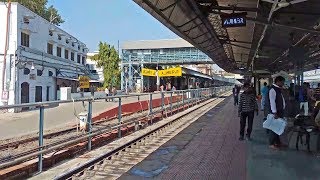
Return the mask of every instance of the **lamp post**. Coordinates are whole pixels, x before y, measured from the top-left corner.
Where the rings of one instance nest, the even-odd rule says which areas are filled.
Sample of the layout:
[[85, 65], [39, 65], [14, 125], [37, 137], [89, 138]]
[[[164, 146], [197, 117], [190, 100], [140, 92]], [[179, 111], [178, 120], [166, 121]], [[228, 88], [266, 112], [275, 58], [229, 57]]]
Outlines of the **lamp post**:
[[160, 83], [160, 81], [158, 73], [158, 66], [157, 64], [156, 71], [156, 79], [157, 91], [159, 91]]
[[128, 94], [128, 67], [124, 67], [125, 79], [125, 86], [126, 94]]

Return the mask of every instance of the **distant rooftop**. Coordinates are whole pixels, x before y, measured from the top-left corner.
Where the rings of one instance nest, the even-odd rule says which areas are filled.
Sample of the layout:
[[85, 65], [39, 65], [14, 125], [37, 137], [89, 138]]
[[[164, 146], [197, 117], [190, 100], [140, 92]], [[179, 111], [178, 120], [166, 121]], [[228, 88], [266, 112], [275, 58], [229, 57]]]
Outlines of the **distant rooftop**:
[[161, 40], [149, 40], [131, 41], [125, 42], [123, 43], [121, 48], [126, 50], [143, 49], [155, 49], [174, 48], [191, 47], [195, 47], [183, 39], [163, 39]]

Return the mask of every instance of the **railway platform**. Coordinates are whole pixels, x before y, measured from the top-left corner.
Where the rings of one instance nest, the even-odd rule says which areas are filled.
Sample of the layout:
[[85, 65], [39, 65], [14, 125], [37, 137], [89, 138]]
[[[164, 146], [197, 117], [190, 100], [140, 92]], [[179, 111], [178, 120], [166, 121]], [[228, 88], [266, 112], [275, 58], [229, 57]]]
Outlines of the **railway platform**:
[[[186, 114], [191, 112], [191, 117], [194, 121], [186, 124], [182, 122], [183, 128], [164, 133], [164, 136], [151, 134], [150, 137], [157, 137], [152, 141], [143, 140], [135, 143], [129, 147], [132, 150], [124, 149], [115, 155], [109, 156], [110, 162], [106, 163], [102, 159], [98, 165], [88, 166], [84, 171], [74, 175], [69, 179], [118, 179], [122, 180], [159, 179], [210, 179], [218, 180], [223, 179], [238, 180], [253, 179], [266, 180], [270, 179], [281, 180], [319, 179], [320, 164], [318, 153], [319, 139], [317, 135], [311, 138], [312, 153], [308, 153], [303, 146], [298, 152], [294, 147], [294, 136], [288, 143], [288, 148], [277, 151], [268, 148], [268, 137], [265, 130], [262, 127], [263, 118], [262, 113], [254, 119], [254, 125], [252, 135], [252, 141], [239, 141], [239, 120], [237, 116], [237, 108], [233, 104], [233, 99], [227, 96], [218, 98], [216, 103], [201, 107], [195, 106], [194, 109], [198, 109], [203, 108], [204, 112], [199, 114], [190, 111], [182, 112]], [[138, 136], [128, 136], [112, 143], [106, 148], [97, 150], [81, 156], [77, 160], [73, 160], [48, 170], [37, 176], [35, 176], [31, 179], [42, 179], [46, 177], [51, 177], [53, 179], [63, 179], [63, 174], [90, 161], [93, 157], [115, 149], [119, 144], [128, 142]], [[285, 134], [283, 140], [295, 134]], [[145, 133], [143, 130], [136, 135]], [[173, 115], [172, 119], [178, 118]], [[168, 123], [164, 120], [163, 124]]]
[[[277, 151], [268, 148], [268, 138], [265, 129], [262, 128], [262, 113], [254, 119], [254, 125], [252, 135], [252, 141], [239, 141], [239, 121], [237, 115], [237, 107], [234, 107], [232, 98], [228, 98], [217, 106], [213, 108], [195, 122], [159, 148], [140, 163], [136, 165], [118, 179], [124, 180], [141, 179], [184, 179], [245, 180], [245, 179], [252, 180], [257, 179], [261, 180], [278, 179], [284, 180], [319, 179], [320, 162], [317, 154], [319, 138], [313, 136], [312, 140], [313, 152], [308, 154], [305, 150], [296, 151], [293, 140], [289, 142], [288, 149]], [[281, 138], [288, 138], [286, 136]]]

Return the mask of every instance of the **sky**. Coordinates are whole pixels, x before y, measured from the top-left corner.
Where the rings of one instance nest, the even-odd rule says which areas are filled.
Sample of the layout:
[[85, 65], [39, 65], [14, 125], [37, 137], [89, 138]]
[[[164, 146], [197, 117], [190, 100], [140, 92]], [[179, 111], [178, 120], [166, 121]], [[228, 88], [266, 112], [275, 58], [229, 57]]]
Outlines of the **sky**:
[[103, 41], [115, 46], [117, 49], [119, 40], [121, 46], [124, 41], [137, 40], [169, 39], [178, 38], [178, 36], [172, 32], [131, 0], [48, 0], [48, 5], [53, 5], [59, 12], [62, 17], [65, 21], [60, 27], [87, 45], [91, 52], [98, 50], [98, 45], [99, 41]]

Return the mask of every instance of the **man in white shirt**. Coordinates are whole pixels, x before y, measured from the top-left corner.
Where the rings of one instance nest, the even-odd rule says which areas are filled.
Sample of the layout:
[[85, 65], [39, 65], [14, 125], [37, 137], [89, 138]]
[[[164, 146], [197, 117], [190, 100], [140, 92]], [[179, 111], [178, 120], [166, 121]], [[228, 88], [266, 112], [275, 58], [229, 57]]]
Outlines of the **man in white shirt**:
[[[105, 89], [106, 98], [107, 97], [108, 97], [110, 93], [109, 90], [108, 85]], [[109, 99], [105, 99], [105, 101], [109, 101]]]
[[[286, 106], [285, 100], [282, 94], [282, 88], [284, 85], [285, 80], [282, 76], [278, 76], [277, 78], [276, 76], [274, 83], [270, 89], [268, 94], [269, 104], [270, 102], [269, 113], [270, 113], [274, 114], [275, 118], [276, 119], [285, 117], [284, 116], [285, 105]], [[281, 146], [280, 137], [275, 133], [271, 131], [270, 132], [269, 142], [270, 144], [270, 148], [277, 149]]]

